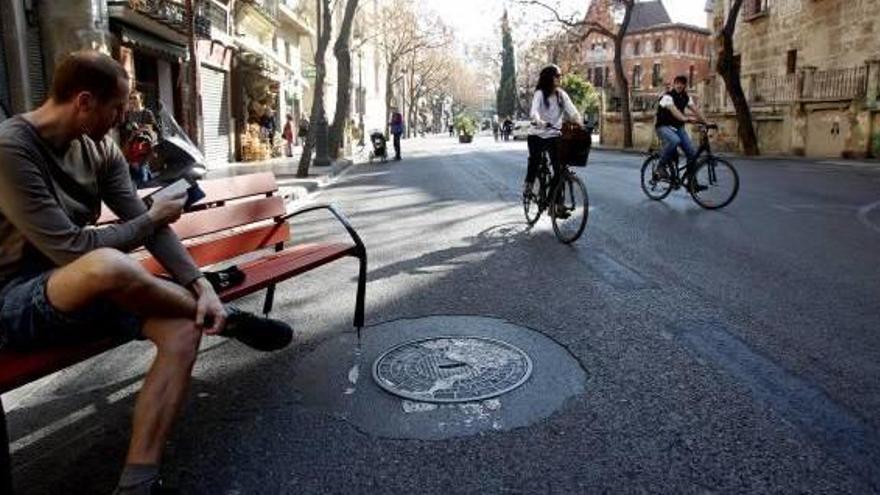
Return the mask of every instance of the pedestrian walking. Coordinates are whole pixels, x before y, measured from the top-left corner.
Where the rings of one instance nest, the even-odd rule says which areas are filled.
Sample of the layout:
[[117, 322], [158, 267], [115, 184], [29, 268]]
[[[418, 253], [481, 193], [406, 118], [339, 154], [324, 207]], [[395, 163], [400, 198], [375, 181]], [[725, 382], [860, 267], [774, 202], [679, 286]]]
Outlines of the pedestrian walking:
[[293, 118], [291, 114], [286, 114], [286, 122], [282, 133], [282, 137], [285, 141], [285, 154], [288, 158], [293, 156], [293, 142], [295, 137], [293, 130]]
[[271, 108], [267, 108], [260, 120], [260, 125], [269, 141], [271, 147], [274, 151], [274, 138], [277, 128], [277, 124], [275, 120], [274, 112]]
[[309, 134], [310, 130], [310, 123], [308, 119], [302, 114], [299, 121], [298, 132], [299, 145], [304, 146]]
[[401, 143], [400, 145], [401, 136], [404, 131], [404, 122], [403, 117], [397, 108], [392, 108], [392, 112], [390, 124], [390, 130], [393, 137], [393, 143], [395, 151], [395, 160], [401, 160]]
[[493, 117], [492, 124], [491, 123], [494, 140], [497, 142], [499, 141], [500, 127], [498, 117], [497, 115]]

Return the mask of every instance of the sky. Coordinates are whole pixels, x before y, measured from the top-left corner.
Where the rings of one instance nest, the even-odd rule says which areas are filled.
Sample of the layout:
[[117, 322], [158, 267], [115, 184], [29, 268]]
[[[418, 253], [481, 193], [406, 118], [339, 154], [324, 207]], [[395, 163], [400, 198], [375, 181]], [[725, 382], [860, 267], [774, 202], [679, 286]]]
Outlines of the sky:
[[[476, 42], [491, 36], [491, 30], [496, 29], [505, 5], [511, 10], [511, 16], [519, 15], [537, 24], [539, 30], [547, 16], [537, 7], [525, 7], [509, 0], [419, 0], [421, 5], [438, 13], [444, 20], [456, 30], [456, 37], [458, 41], [466, 44]], [[705, 28], [706, 16], [704, 10], [705, 0], [662, 0], [673, 21], [695, 24]], [[590, 0], [557, 0], [561, 10], [568, 14], [579, 12], [583, 15]], [[549, 0], [548, 3], [554, 4], [554, 0]], [[520, 33], [521, 36], [529, 33]]]

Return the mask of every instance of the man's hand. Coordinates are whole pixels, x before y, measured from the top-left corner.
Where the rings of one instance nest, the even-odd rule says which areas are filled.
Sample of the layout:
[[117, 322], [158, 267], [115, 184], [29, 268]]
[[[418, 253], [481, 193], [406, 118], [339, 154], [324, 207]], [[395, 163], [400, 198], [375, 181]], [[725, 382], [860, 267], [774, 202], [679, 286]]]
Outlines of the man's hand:
[[197, 297], [197, 303], [196, 324], [204, 330], [208, 335], [215, 335], [221, 332], [225, 325], [227, 315], [225, 309], [219, 299], [212, 286], [204, 277], [200, 277], [193, 282], [191, 286]]
[[171, 224], [177, 221], [181, 215], [188, 195], [185, 191], [177, 195], [165, 198], [155, 198], [150, 207], [148, 214], [153, 223], [158, 226], [163, 226]]

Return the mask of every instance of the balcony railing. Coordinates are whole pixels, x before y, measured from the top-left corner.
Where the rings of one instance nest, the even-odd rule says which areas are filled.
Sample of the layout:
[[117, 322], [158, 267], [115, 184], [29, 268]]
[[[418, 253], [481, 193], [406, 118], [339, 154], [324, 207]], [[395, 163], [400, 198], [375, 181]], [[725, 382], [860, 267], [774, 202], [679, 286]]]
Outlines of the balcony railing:
[[277, 18], [278, 8], [278, 0], [241, 0], [242, 3], [250, 5], [270, 19], [273, 20]]
[[110, 0], [107, 5], [123, 5], [134, 11], [144, 15], [177, 31], [183, 33], [187, 32], [187, 26], [188, 18], [185, 6], [181, 0]]
[[812, 85], [805, 83], [802, 99], [807, 100], [841, 100], [865, 97], [867, 86], [867, 66], [853, 68], [821, 71], [816, 71], [813, 75]]
[[773, 76], [765, 75], [755, 76], [752, 85], [751, 94], [747, 94], [749, 101], [755, 103], [789, 103], [798, 100], [798, 74], [789, 74], [782, 76]]

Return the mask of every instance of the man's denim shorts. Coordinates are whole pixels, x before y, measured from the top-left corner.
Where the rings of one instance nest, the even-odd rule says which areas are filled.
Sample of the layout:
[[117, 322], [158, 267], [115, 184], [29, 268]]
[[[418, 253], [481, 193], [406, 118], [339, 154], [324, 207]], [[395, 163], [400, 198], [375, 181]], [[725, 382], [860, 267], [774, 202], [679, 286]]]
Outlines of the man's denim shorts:
[[142, 321], [135, 315], [124, 311], [105, 301], [97, 301], [87, 308], [71, 313], [64, 313], [53, 307], [48, 300], [46, 293], [48, 281], [51, 271], [37, 275], [14, 278], [0, 289], [0, 349], [7, 348], [18, 350], [27, 350], [57, 345], [68, 345], [113, 336], [121, 340], [142, 339]]

